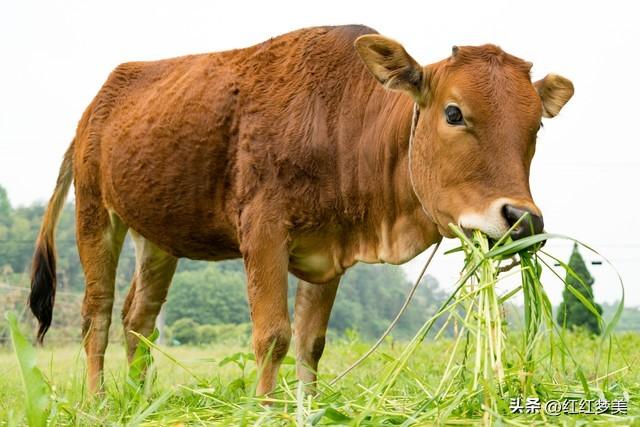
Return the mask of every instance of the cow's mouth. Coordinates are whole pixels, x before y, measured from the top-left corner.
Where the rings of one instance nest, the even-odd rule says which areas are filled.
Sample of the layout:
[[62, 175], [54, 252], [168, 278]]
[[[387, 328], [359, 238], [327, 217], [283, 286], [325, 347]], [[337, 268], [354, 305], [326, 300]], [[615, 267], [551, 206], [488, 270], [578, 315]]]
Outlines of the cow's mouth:
[[458, 227], [464, 232], [467, 237], [471, 238], [475, 229], [485, 234], [490, 239], [496, 241], [501, 238], [508, 229], [506, 221], [499, 217], [488, 217], [477, 215], [469, 215], [459, 218]]
[[[462, 226], [461, 225], [461, 229], [467, 238], [468, 237], [470, 240], [473, 236], [473, 234], [476, 229], [469, 228]], [[488, 242], [490, 247], [494, 246], [500, 239], [501, 238], [496, 238], [486, 235], [486, 233], [482, 232], [482, 230], [477, 230], [485, 234], [487, 237]]]

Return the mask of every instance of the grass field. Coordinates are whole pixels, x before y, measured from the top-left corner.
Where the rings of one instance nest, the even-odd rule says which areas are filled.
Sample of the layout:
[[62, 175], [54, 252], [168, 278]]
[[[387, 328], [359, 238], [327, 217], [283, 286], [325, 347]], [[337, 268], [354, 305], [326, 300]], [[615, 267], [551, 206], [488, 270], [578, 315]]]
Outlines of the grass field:
[[[622, 311], [622, 303], [611, 320], [603, 318], [579, 289], [588, 287], [568, 265], [566, 272], [578, 282], [565, 281], [565, 286], [601, 324], [602, 336], [563, 329], [554, 320], [551, 304], [540, 281], [541, 271], [555, 258], [539, 248], [539, 243], [556, 235], [537, 235], [511, 242], [501, 239], [493, 244], [478, 231], [471, 238], [453, 226], [466, 256], [465, 267], [454, 292], [433, 317], [428, 318], [410, 342], [395, 342], [388, 338], [379, 349], [346, 377], [332, 381], [371, 347], [352, 334], [331, 341], [321, 365], [317, 396], [307, 395], [295, 378], [295, 364], [291, 355], [284, 359], [278, 388], [266, 398], [254, 398], [258, 371], [247, 343], [213, 345], [209, 348], [161, 347], [154, 344], [155, 337], [141, 338], [133, 365], [128, 369], [121, 346], [111, 346], [107, 355], [104, 394], [87, 397], [84, 378], [85, 366], [81, 346], [35, 350], [19, 331], [15, 315], [7, 315], [15, 351], [0, 354], [0, 414], [10, 426], [28, 422], [31, 426], [60, 425], [426, 425], [438, 424], [531, 425], [640, 425], [640, 375], [636, 369], [640, 362], [640, 335], [636, 333], [616, 334], [612, 333]], [[513, 274], [511, 268], [503, 269], [504, 263], [517, 254], [521, 284], [510, 290], [502, 289], [500, 273]], [[522, 292], [525, 305], [512, 305], [510, 298]], [[522, 317], [519, 323], [505, 315], [507, 308]], [[434, 322], [443, 315], [446, 321], [437, 331]], [[453, 326], [454, 336], [446, 338], [445, 326]]]
[[[296, 385], [293, 360], [289, 357], [281, 370], [280, 387], [270, 406], [251, 396], [256, 376], [255, 363], [247, 359], [243, 370], [242, 356], [251, 350], [247, 346], [175, 347], [153, 351], [157, 371], [151, 389], [128, 397], [126, 367], [123, 347], [117, 344], [109, 346], [106, 365], [106, 392], [103, 399], [88, 399], [84, 389], [84, 355], [80, 345], [58, 348], [42, 348], [38, 350], [38, 365], [51, 385], [55, 403], [52, 417], [56, 425], [175, 425], [300, 424], [333, 425], [337, 424], [368, 425], [413, 423], [425, 425], [446, 420], [452, 423], [477, 423], [482, 421], [483, 413], [479, 406], [462, 405], [449, 414], [438, 413], [436, 400], [428, 404], [438, 385], [454, 343], [450, 338], [424, 342], [412, 357], [385, 398], [380, 398], [377, 387], [386, 368], [398, 358], [404, 347], [402, 343], [387, 343], [361, 366], [331, 388], [326, 383], [368, 349], [368, 344], [355, 340], [338, 339], [329, 343], [321, 364], [321, 394], [313, 399], [299, 395]], [[517, 415], [493, 416], [492, 422], [502, 419], [507, 425], [558, 424], [573, 425], [575, 421], [594, 423], [627, 425], [640, 422], [640, 411], [637, 398], [640, 391], [640, 373], [633, 368], [640, 365], [640, 334], [616, 335], [615, 351], [611, 353], [610, 371], [621, 370], [610, 376], [608, 389], [630, 396], [628, 416], [580, 416]], [[25, 424], [23, 391], [16, 356], [6, 347], [0, 353], [0, 417], [5, 424]], [[566, 336], [570, 348], [578, 350], [575, 354], [591, 385], [601, 384], [595, 369], [598, 341], [580, 333]], [[567, 380], [572, 377], [571, 367], [562, 367], [562, 356], [556, 353], [551, 363], [538, 366], [543, 378], [550, 383], [566, 384], [567, 396], [579, 384]], [[234, 355], [237, 361], [219, 365], [224, 359]], [[546, 385], [542, 382], [536, 385], [543, 396]], [[167, 355], [174, 357], [179, 363], [170, 360]]]

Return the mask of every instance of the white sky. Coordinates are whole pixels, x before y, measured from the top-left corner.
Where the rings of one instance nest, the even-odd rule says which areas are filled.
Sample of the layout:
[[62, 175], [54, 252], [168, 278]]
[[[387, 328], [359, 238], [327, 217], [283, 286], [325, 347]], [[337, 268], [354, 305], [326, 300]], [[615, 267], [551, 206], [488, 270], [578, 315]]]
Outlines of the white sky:
[[[545, 128], [541, 131], [531, 179], [534, 198], [543, 211], [547, 230], [570, 235], [589, 243], [613, 261], [625, 280], [628, 305], [640, 305], [640, 236], [639, 191], [640, 149], [633, 125], [638, 118], [637, 101], [640, 97], [638, 46], [640, 35], [636, 2], [533, 2], [321, 1], [251, 2], [246, 1], [204, 2], [119, 1], [99, 2], [77, 1], [2, 1], [0, 8], [0, 183], [7, 188], [14, 206], [47, 199], [52, 191], [62, 156], [72, 138], [80, 115], [111, 71], [119, 63], [132, 60], [147, 60], [247, 46], [294, 29], [313, 25], [366, 24], [403, 43], [412, 56], [425, 65], [448, 56], [452, 45], [496, 43], [512, 54], [533, 62], [534, 80], [550, 72], [558, 72], [574, 81], [577, 93], [557, 118], [545, 121]], [[613, 272], [604, 266], [592, 266], [597, 300], [614, 301], [621, 295]], [[446, 287], [454, 281], [462, 260], [453, 256], [438, 257], [430, 271]], [[565, 259], [569, 257], [570, 244], [551, 242], [546, 248]], [[559, 301], [561, 286], [550, 279], [548, 289], [554, 303]], [[412, 278], [424, 259], [424, 254], [406, 267]]]

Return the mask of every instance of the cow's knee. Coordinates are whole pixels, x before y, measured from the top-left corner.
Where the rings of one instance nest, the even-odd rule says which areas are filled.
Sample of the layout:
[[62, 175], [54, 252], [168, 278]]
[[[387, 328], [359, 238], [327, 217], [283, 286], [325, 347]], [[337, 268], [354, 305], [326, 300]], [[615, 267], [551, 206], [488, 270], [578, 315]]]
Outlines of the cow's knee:
[[278, 363], [285, 357], [288, 351], [291, 339], [291, 329], [283, 326], [280, 330], [263, 335], [256, 334], [254, 338], [254, 348], [258, 362], [264, 362], [267, 357], [273, 363]]

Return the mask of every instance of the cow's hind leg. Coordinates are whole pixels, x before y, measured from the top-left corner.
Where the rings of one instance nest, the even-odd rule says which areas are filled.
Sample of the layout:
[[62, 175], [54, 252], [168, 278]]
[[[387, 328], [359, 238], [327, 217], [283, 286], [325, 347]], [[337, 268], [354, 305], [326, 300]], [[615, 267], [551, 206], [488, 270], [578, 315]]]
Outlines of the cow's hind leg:
[[303, 281], [299, 281], [296, 295], [294, 321], [294, 335], [296, 347], [296, 356], [297, 374], [299, 381], [306, 383], [306, 392], [314, 392], [319, 359], [322, 355], [325, 344], [325, 336], [331, 311], [335, 298], [340, 278], [337, 278], [325, 284], [313, 284]]
[[123, 304], [121, 315], [122, 324], [124, 329], [124, 335], [126, 340], [127, 331], [126, 324], [127, 317], [133, 302], [137, 283], [135, 271], [134, 270], [134, 275], [131, 282], [127, 295]]
[[87, 365], [88, 387], [90, 393], [95, 393], [101, 389], [103, 377], [104, 354], [108, 343], [108, 335], [114, 298], [115, 276], [118, 259], [127, 230], [126, 226], [115, 214], [111, 214], [102, 206], [100, 198], [90, 193], [77, 192], [76, 202], [77, 206], [77, 241], [80, 259], [84, 271], [86, 284], [82, 310], [82, 320], [84, 345], [87, 357]]
[[128, 360], [132, 363], [138, 340], [130, 331], [134, 331], [146, 337], [150, 335], [154, 330], [156, 319], [166, 298], [171, 281], [177, 265], [177, 259], [163, 251], [151, 242], [133, 231], [131, 233], [134, 241], [136, 256], [136, 269], [133, 281], [123, 309], [123, 323]]

